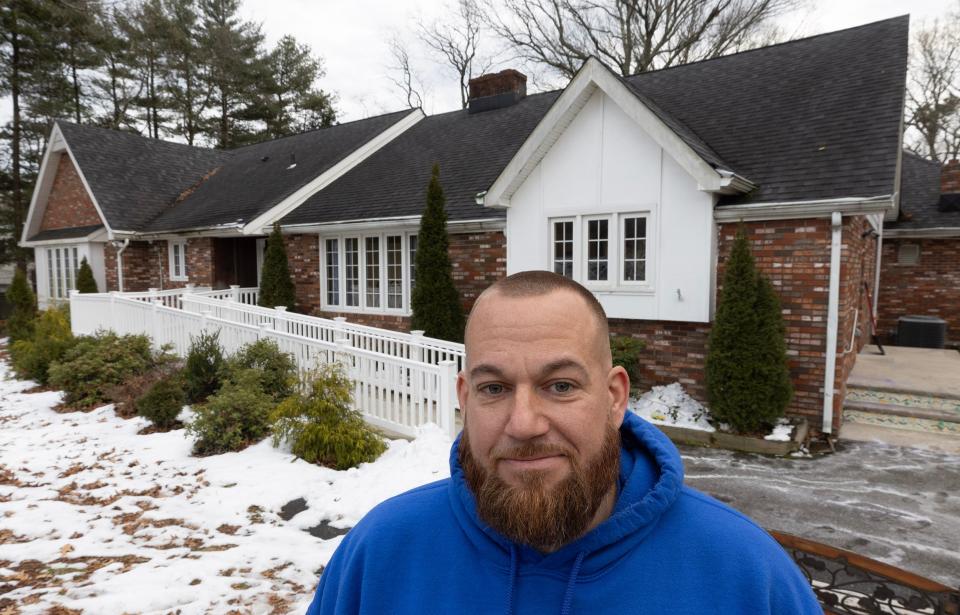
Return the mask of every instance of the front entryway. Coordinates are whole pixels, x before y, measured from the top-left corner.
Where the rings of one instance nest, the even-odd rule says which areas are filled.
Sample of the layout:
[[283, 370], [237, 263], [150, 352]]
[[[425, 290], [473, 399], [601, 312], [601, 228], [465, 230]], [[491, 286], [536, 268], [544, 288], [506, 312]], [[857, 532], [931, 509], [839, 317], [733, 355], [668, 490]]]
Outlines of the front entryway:
[[220, 289], [227, 288], [232, 285], [237, 285], [244, 288], [258, 286], [258, 238], [243, 237], [241, 238], [214, 238], [213, 243], [213, 289]]

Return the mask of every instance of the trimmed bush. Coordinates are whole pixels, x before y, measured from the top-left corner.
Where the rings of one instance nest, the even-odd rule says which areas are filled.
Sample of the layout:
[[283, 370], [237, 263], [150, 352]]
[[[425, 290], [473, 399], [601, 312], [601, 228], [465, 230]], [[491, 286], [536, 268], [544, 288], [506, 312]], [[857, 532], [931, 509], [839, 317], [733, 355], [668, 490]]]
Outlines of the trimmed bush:
[[37, 306], [36, 297], [27, 279], [25, 271], [21, 268], [17, 268], [10, 286], [6, 292], [7, 299], [13, 309], [6, 325], [10, 345], [19, 340], [29, 339], [33, 331], [34, 321], [37, 315]]
[[444, 208], [445, 198], [439, 179], [439, 166], [434, 164], [427, 192], [427, 202], [420, 224], [415, 258], [416, 278], [411, 299], [411, 328], [423, 330], [426, 336], [462, 343], [465, 321], [459, 294], [453, 282], [447, 231], [447, 215]]
[[219, 343], [219, 331], [213, 333], [203, 332], [195, 338], [191, 336], [191, 344], [184, 368], [184, 387], [188, 403], [193, 404], [203, 402], [211, 395], [217, 391], [221, 383], [221, 377], [224, 367], [224, 360], [223, 351]]
[[77, 337], [73, 346], [65, 353], [62, 361], [51, 364], [49, 368], [49, 384], [66, 392], [64, 404], [85, 408], [110, 401], [106, 392], [112, 387], [123, 383], [133, 376], [144, 373], [156, 365], [157, 359], [152, 351], [149, 338], [144, 335], [130, 335], [118, 336], [115, 332], [100, 332], [94, 335]]
[[644, 341], [628, 336], [611, 336], [610, 341], [613, 365], [623, 367], [627, 372], [630, 378], [631, 388], [637, 388], [640, 384], [640, 373], [639, 358], [646, 345]]
[[729, 424], [738, 433], [753, 433], [772, 426], [782, 417], [792, 393], [787, 365], [783, 323], [778, 300], [772, 286], [757, 273], [743, 226], [736, 235], [724, 274], [721, 298], [710, 335], [705, 370], [707, 393], [712, 419]]
[[194, 421], [187, 425], [186, 432], [196, 438], [193, 449], [193, 454], [202, 456], [240, 450], [266, 436], [270, 428], [270, 412], [274, 404], [272, 399], [261, 389], [260, 376], [255, 370], [243, 370], [234, 374], [225, 382], [217, 393], [209, 397], [206, 403], [195, 407]]
[[186, 402], [186, 398], [179, 373], [174, 373], [160, 379], [150, 388], [148, 392], [136, 401], [137, 414], [148, 419], [159, 429], [168, 430], [176, 426], [178, 416]]
[[311, 463], [316, 463], [342, 470], [367, 462], [373, 461], [386, 450], [386, 445], [381, 436], [369, 428], [359, 413], [352, 409], [351, 401], [353, 385], [338, 363], [321, 367], [313, 381], [309, 395], [298, 395], [287, 399], [274, 410], [274, 446], [285, 440], [289, 441], [295, 455]]
[[278, 306], [285, 306], [292, 312], [295, 307], [295, 288], [290, 275], [288, 259], [279, 223], [274, 223], [273, 229], [268, 239], [262, 267], [258, 305], [270, 308]]
[[83, 257], [76, 278], [76, 288], [79, 293], [98, 293], [99, 291], [91, 268], [86, 258], [87, 257]]
[[297, 369], [292, 355], [281, 351], [274, 340], [263, 339], [244, 346], [226, 361], [226, 374], [249, 369], [255, 369], [260, 375], [262, 389], [277, 402], [293, 394], [297, 383]]
[[74, 343], [75, 337], [72, 335], [68, 308], [52, 308], [42, 312], [34, 323], [32, 335], [28, 338], [15, 341], [10, 348], [11, 363], [19, 378], [33, 380], [43, 385], [48, 383], [50, 365], [63, 359], [66, 353]]

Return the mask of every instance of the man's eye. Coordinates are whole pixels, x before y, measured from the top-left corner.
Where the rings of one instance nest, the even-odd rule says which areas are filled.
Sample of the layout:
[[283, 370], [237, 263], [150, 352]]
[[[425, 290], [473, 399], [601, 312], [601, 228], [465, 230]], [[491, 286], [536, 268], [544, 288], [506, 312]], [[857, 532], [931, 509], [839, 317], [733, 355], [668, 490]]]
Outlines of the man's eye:
[[569, 382], [563, 381], [558, 381], [560, 382], [555, 382], [550, 385], [553, 391], [553, 392], [563, 394], [571, 392], [573, 389], [573, 384]]
[[482, 392], [491, 395], [498, 395], [502, 393], [504, 389], [503, 385], [494, 383], [486, 384], [479, 387]]

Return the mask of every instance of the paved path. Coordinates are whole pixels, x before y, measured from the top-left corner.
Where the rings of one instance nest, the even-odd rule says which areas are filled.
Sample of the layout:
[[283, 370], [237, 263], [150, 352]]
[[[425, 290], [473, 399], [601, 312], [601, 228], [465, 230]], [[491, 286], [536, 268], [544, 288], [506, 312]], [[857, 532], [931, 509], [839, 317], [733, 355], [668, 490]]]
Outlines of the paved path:
[[960, 455], [871, 443], [845, 442], [837, 453], [812, 459], [785, 459], [691, 447], [681, 447], [689, 485], [710, 494], [748, 514], [765, 528], [780, 530], [862, 554], [955, 587], [960, 587]]

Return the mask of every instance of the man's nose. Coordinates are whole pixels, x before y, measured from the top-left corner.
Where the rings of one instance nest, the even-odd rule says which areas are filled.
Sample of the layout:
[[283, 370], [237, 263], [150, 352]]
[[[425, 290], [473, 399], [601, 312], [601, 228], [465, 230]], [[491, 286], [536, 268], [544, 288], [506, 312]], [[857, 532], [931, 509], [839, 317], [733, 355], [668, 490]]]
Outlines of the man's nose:
[[549, 421], [544, 411], [543, 401], [532, 387], [521, 386], [516, 388], [513, 397], [513, 402], [509, 410], [510, 414], [504, 430], [505, 435], [518, 440], [529, 440], [545, 434], [549, 429]]

